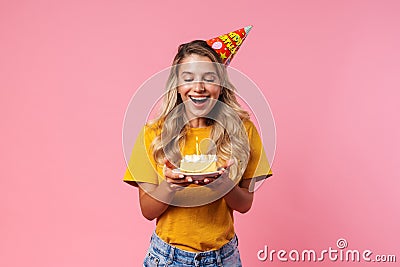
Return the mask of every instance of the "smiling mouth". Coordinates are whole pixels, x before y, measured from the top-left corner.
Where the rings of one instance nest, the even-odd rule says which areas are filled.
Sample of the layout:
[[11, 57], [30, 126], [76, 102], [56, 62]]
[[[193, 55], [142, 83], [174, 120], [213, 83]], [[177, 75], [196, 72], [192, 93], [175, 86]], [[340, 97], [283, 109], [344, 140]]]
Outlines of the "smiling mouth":
[[199, 97], [189, 96], [190, 99], [196, 104], [202, 104], [206, 102], [209, 98], [210, 97], [205, 96]]

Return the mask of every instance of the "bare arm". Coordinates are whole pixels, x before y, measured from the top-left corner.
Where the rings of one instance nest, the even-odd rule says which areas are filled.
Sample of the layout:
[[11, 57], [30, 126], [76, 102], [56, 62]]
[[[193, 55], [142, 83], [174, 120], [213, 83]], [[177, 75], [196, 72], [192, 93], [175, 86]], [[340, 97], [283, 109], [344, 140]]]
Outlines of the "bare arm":
[[187, 178], [182, 175], [172, 172], [173, 165], [166, 160], [165, 159], [165, 163], [164, 172], [165, 180], [158, 185], [149, 183], [139, 183], [139, 200], [142, 214], [147, 220], [152, 220], [161, 216], [169, 206], [169, 204], [172, 200], [175, 195], [175, 192], [180, 190], [184, 187], [188, 185], [192, 182], [191, 178]]
[[227, 193], [224, 197], [225, 200], [228, 206], [232, 209], [237, 211], [241, 213], [245, 213], [250, 210], [250, 209], [252, 205], [254, 192], [250, 192], [249, 187], [252, 179], [246, 179], [239, 183], [238, 185], [234, 186], [232, 190]]
[[142, 214], [146, 219], [151, 220], [157, 218], [168, 208], [169, 204], [167, 204], [173, 197], [175, 193], [166, 182], [157, 185], [148, 183], [139, 183], [139, 200]]
[[210, 188], [212, 188], [222, 193], [228, 192], [224, 195], [224, 199], [229, 207], [233, 210], [243, 213], [245, 213], [250, 210], [253, 200], [253, 195], [254, 195], [253, 191], [249, 189], [253, 183], [252, 182], [253, 179], [247, 179], [243, 180], [237, 185], [230, 179], [227, 172], [222, 174], [217, 178], [211, 178], [211, 177], [204, 179], [204, 184], [209, 184]]
[[225, 200], [228, 206], [232, 209], [242, 213], [245, 213], [250, 210], [253, 200], [255, 182], [256, 178], [245, 179], [241, 181], [238, 185], [234, 185], [234, 183], [229, 177], [229, 169], [233, 162], [227, 161], [223, 169], [221, 169], [221, 175], [217, 178], [207, 178], [203, 180], [204, 184], [215, 183], [212, 187], [218, 190], [224, 191], [230, 188], [232, 188], [224, 197]]

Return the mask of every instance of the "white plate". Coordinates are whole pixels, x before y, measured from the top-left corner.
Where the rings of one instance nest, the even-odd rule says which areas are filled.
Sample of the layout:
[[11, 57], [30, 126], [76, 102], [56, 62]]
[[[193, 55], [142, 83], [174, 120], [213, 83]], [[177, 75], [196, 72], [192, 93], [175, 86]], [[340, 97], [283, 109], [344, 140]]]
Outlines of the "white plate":
[[189, 173], [180, 171], [179, 167], [178, 169], [176, 169], [172, 170], [173, 173], [177, 173], [182, 174], [186, 176], [192, 177], [194, 181], [195, 180], [202, 180], [207, 177], [210, 177], [215, 176], [219, 174], [219, 171], [210, 172], [198, 173]]

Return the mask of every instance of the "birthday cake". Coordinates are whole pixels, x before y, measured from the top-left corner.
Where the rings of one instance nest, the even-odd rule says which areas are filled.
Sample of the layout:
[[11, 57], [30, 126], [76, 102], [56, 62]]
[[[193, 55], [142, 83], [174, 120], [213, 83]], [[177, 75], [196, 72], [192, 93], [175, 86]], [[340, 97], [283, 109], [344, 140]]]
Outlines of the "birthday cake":
[[215, 155], [199, 155], [193, 154], [195, 155], [186, 155], [182, 158], [180, 166], [180, 170], [184, 172], [195, 173], [202, 173], [213, 172], [217, 171], [217, 156]]

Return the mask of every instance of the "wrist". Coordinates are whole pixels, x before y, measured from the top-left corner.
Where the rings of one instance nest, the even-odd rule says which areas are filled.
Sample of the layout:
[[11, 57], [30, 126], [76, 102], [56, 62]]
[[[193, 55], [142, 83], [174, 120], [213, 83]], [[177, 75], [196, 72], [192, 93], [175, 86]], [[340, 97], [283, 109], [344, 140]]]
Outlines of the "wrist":
[[183, 187], [178, 184], [170, 183], [165, 180], [159, 185], [160, 191], [165, 192], [173, 196], [174, 194], [175, 196], [176, 192], [181, 190], [185, 187]]
[[165, 180], [158, 185], [156, 189], [151, 192], [150, 195], [151, 196], [156, 199], [162, 202], [166, 203], [170, 203], [173, 198], [175, 194], [175, 192]]

